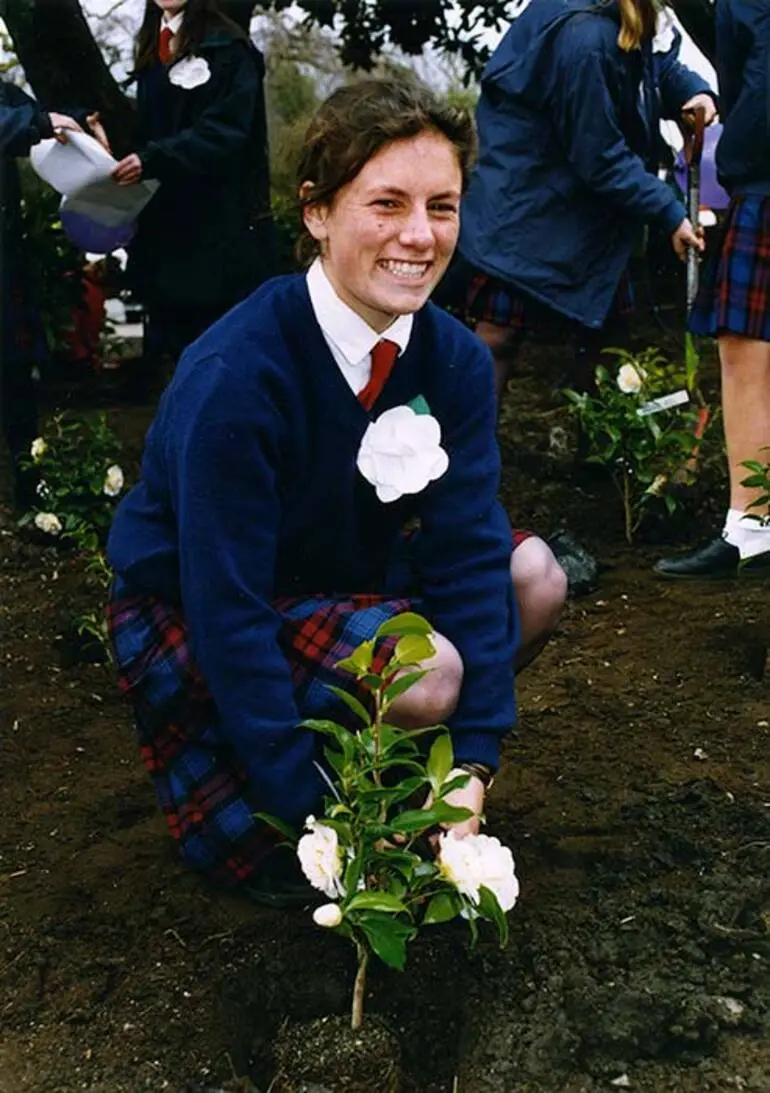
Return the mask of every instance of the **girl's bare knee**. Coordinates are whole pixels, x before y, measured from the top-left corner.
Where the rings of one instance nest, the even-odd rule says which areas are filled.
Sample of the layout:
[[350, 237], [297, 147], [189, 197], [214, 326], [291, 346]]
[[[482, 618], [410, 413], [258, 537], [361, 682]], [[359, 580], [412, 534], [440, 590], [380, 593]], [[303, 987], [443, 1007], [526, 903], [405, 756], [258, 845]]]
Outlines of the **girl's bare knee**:
[[463, 677], [463, 664], [459, 653], [451, 642], [440, 634], [434, 632], [431, 636], [435, 651], [434, 656], [422, 663], [419, 667], [427, 670], [427, 674], [394, 702], [389, 715], [396, 723], [405, 727], [421, 727], [443, 723], [454, 711], [458, 703]]

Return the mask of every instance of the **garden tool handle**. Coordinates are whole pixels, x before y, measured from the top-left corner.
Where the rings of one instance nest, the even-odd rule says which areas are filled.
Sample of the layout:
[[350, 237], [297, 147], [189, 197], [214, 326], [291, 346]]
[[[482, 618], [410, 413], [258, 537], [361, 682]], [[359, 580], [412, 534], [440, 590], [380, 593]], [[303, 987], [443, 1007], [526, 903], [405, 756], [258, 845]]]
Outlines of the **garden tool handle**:
[[[692, 124], [684, 130], [684, 156], [687, 166], [687, 213], [693, 228], [697, 231], [699, 224], [700, 202], [700, 171], [705, 135], [705, 108], [700, 106], [686, 112], [686, 118]], [[699, 260], [697, 252], [692, 247], [687, 254], [687, 279], [686, 298], [688, 315], [692, 308], [699, 288]]]
[[705, 121], [706, 111], [702, 105], [683, 113], [683, 117], [687, 123], [683, 128], [684, 144], [684, 158], [688, 168], [700, 166], [703, 152], [706, 126]]

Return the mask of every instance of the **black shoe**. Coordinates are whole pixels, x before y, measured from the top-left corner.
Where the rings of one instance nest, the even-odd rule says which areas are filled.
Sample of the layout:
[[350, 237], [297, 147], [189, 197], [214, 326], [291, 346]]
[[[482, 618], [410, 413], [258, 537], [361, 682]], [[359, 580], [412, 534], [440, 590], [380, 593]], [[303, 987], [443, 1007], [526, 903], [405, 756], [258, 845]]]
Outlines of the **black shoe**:
[[670, 579], [730, 579], [738, 576], [740, 559], [739, 550], [721, 537], [717, 537], [689, 553], [676, 557], [662, 559], [654, 566], [654, 573], [659, 577]]
[[740, 579], [765, 578], [770, 577], [770, 550], [739, 562], [738, 575]]
[[278, 850], [270, 854], [251, 877], [239, 887], [239, 891], [256, 903], [270, 908], [279, 909], [306, 907], [328, 902], [328, 898], [321, 892], [311, 886], [302, 872], [293, 850], [287, 848]]

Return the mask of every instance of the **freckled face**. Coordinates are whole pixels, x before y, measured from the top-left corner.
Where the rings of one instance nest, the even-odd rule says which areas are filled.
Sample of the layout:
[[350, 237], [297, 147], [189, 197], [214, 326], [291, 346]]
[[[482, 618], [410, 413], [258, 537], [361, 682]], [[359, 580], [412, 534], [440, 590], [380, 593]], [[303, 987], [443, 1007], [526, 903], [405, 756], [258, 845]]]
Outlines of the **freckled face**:
[[385, 146], [365, 164], [357, 176], [336, 193], [330, 205], [307, 206], [304, 215], [307, 228], [321, 245], [324, 270], [339, 296], [376, 331], [384, 331], [396, 316], [414, 312], [422, 307], [445, 271], [457, 242], [462, 179], [457, 150], [445, 136], [429, 129], [412, 138], [395, 141]]

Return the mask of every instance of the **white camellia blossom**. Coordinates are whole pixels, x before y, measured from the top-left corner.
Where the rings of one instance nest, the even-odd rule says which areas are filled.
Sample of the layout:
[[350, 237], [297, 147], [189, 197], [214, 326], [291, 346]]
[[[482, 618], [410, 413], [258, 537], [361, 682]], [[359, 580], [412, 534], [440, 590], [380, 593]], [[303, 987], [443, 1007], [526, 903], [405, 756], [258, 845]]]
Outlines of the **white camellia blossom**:
[[329, 903], [317, 907], [313, 912], [313, 920], [319, 926], [327, 928], [333, 928], [339, 926], [343, 919], [343, 914], [338, 904], [334, 903]]
[[103, 493], [110, 497], [115, 497], [119, 495], [123, 488], [124, 482], [124, 477], [123, 472], [120, 466], [116, 464], [109, 467], [106, 473], [103, 488]]
[[173, 85], [189, 90], [205, 84], [211, 78], [211, 69], [205, 58], [189, 55], [170, 67], [168, 78]]
[[386, 411], [369, 425], [362, 439], [357, 458], [357, 465], [360, 472], [375, 488], [378, 499], [385, 503], [396, 501], [403, 495], [420, 493], [431, 481], [443, 476], [449, 464], [448, 454], [441, 446], [441, 429], [438, 421], [431, 414], [417, 414], [410, 406], [402, 405]]
[[41, 479], [38, 483], [35, 489], [37, 496], [44, 500], [51, 498], [51, 491], [45, 480]]
[[48, 446], [44, 438], [39, 436], [32, 441], [30, 452], [33, 461], [38, 462], [43, 456], [47, 450]]
[[332, 900], [345, 894], [342, 879], [343, 860], [340, 850], [336, 831], [311, 815], [306, 818], [305, 826], [308, 832], [300, 838], [297, 847], [297, 853], [302, 871], [311, 885], [324, 893]]
[[485, 887], [494, 894], [502, 910], [506, 912], [513, 908], [519, 895], [519, 888], [512, 852], [495, 837], [479, 834], [458, 838], [451, 831], [440, 837], [438, 863], [442, 875], [475, 905], [480, 901], [480, 888]]
[[625, 363], [619, 370], [617, 378], [617, 385], [621, 392], [625, 394], [636, 394], [640, 392], [643, 380], [643, 376], [635, 366], [629, 363]]
[[59, 519], [54, 513], [46, 512], [38, 512], [34, 518], [34, 523], [37, 528], [47, 534], [54, 535], [58, 535], [62, 530], [62, 525]]

